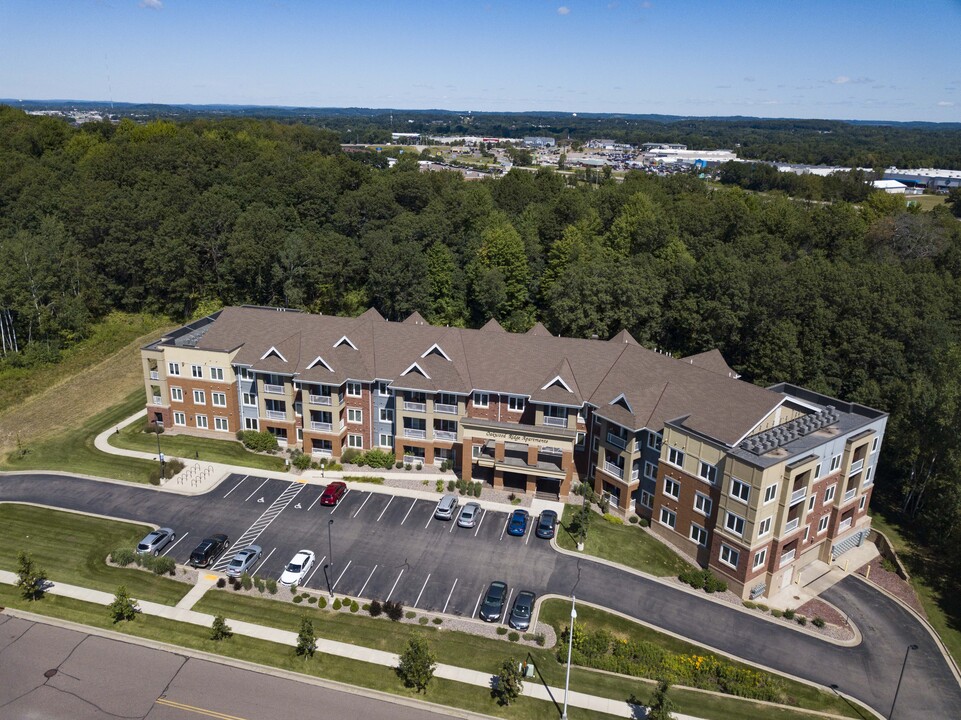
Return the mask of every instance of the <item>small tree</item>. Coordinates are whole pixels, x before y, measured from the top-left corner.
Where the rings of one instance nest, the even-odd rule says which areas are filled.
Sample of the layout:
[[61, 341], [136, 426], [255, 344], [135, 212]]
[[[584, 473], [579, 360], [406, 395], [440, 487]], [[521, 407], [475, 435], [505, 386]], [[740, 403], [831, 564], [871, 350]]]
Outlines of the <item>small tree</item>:
[[500, 705], [507, 706], [519, 697], [523, 689], [523, 678], [517, 661], [511, 656], [503, 662], [498, 670], [497, 681], [492, 693], [493, 697], [497, 700]]
[[677, 709], [674, 702], [668, 695], [668, 691], [670, 686], [667, 680], [660, 680], [656, 688], [652, 694], [649, 703], [648, 712], [646, 716], [647, 720], [674, 720], [673, 712]]
[[126, 586], [122, 585], [117, 588], [114, 599], [109, 608], [111, 617], [114, 623], [133, 620], [136, 616], [137, 612], [137, 608], [135, 602], [129, 595]]
[[307, 659], [312, 657], [316, 650], [316, 636], [314, 632], [312, 620], [305, 616], [301, 620], [301, 625], [297, 639], [296, 654]]
[[16, 584], [24, 598], [31, 601], [38, 600], [43, 597], [47, 579], [45, 571], [36, 566], [28, 554], [21, 550], [17, 556], [18, 567], [17, 572], [18, 579]]
[[232, 630], [227, 624], [223, 615], [216, 615], [212, 623], [210, 636], [211, 640], [218, 641], [229, 639], [233, 634]]
[[431, 651], [425, 638], [420, 635], [416, 635], [409, 640], [405, 651], [401, 654], [397, 672], [406, 687], [413, 687], [419, 692], [425, 692], [428, 685], [434, 674], [436, 667], [436, 657]]

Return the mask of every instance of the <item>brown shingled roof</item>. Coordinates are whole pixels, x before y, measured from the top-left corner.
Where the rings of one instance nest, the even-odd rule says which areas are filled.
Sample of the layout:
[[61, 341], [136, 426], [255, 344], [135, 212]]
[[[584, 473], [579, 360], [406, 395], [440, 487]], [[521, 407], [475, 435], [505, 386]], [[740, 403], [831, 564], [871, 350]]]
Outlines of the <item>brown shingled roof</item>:
[[739, 374], [729, 366], [717, 348], [683, 358], [682, 361], [695, 365], [719, 374], [731, 377], [735, 377]]
[[502, 326], [492, 317], [481, 329], [483, 331], [506, 332]]
[[533, 336], [551, 336], [551, 333], [547, 329], [541, 322], [538, 322], [526, 332], [526, 335]]

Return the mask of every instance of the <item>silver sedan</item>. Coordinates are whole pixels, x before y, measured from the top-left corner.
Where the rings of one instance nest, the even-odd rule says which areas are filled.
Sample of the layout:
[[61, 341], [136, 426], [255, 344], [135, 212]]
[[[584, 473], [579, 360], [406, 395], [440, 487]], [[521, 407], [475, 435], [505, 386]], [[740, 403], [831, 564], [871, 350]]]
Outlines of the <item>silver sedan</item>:
[[176, 536], [173, 530], [169, 528], [161, 528], [151, 532], [141, 540], [137, 547], [136, 552], [139, 554], [149, 554], [158, 555], [162, 549], [175, 540]]
[[233, 577], [238, 577], [246, 573], [250, 574], [252, 567], [262, 557], [262, 547], [255, 545], [251, 545], [236, 553], [228, 565], [225, 571], [226, 575]]
[[479, 503], [475, 502], [469, 502], [464, 505], [460, 511], [457, 521], [458, 526], [466, 528], [473, 528], [476, 524], [481, 509]]

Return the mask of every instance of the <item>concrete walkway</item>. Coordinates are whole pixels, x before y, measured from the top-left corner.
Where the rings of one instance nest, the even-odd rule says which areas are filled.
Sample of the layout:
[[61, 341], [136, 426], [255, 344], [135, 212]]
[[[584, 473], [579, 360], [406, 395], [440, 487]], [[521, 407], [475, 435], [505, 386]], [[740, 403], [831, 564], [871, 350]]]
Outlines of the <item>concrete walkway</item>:
[[[144, 600], [136, 600], [141, 613], [210, 628], [215, 616], [190, 609], [215, 582], [218, 575], [202, 574], [197, 585], [174, 607]], [[346, 643], [318, 638], [317, 650], [323, 653], [388, 667], [396, 667], [400, 659], [396, 654]], [[624, 718], [644, 718], [644, 709], [626, 702], [573, 691], [569, 693], [569, 705]], [[235, 634], [294, 647], [297, 643], [297, 633], [227, 618], [228, 624]], [[114, 596], [109, 593], [57, 582], [51, 585], [45, 592], [86, 602], [107, 606], [113, 602]], [[451, 665], [438, 664], [435, 671], [436, 677], [482, 687], [491, 687], [492, 676], [486, 673]], [[535, 680], [524, 682], [523, 695], [545, 701], [563, 703], [564, 689], [548, 686]], [[15, 585], [18, 578], [15, 573], [0, 570], [0, 583]], [[700, 720], [696, 717], [674, 713], [677, 720]]]

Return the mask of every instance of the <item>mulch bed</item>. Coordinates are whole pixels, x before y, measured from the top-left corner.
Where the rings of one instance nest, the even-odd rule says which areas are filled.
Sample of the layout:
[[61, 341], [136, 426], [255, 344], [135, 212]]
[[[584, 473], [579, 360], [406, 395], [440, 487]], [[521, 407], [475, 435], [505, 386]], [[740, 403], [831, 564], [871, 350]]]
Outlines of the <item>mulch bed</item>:
[[[912, 586], [895, 573], [883, 569], [882, 558], [878, 557], [856, 571], [860, 575], [867, 577], [868, 581], [873, 583], [898, 598], [918, 612], [923, 618], [927, 619], [925, 611]], [[866, 572], [870, 567], [870, 573]]]

